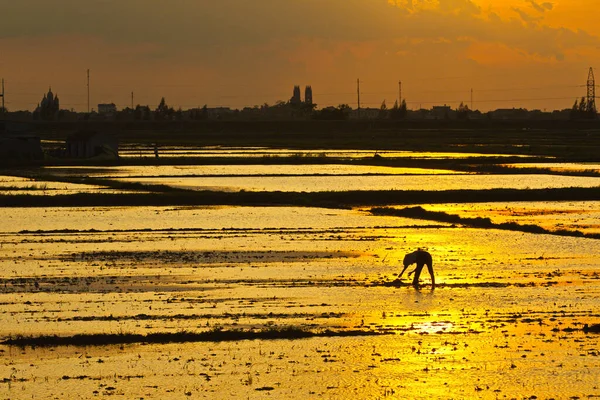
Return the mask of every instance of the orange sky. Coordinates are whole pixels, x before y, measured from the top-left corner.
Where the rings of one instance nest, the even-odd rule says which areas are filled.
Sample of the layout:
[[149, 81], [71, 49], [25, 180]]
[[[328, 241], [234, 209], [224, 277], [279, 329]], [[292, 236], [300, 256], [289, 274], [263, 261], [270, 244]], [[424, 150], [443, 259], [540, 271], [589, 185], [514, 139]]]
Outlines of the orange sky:
[[434, 104], [458, 105], [460, 101], [470, 102], [470, 91], [473, 87], [475, 108], [483, 110], [513, 107], [550, 109], [571, 107], [576, 97], [584, 96], [589, 66], [597, 67], [600, 82], [600, 29], [592, 0], [306, 0], [293, 2], [277, 0], [175, 0], [168, 2], [153, 0], [54, 0], [25, 0], [0, 3], [0, 14], [7, 21], [0, 26], [0, 76], [6, 80], [6, 98], [8, 110], [33, 109], [49, 86], [59, 94], [63, 108], [86, 109], [86, 69], [91, 69], [91, 103], [114, 102], [120, 107], [130, 106], [132, 90], [135, 102], [155, 107], [162, 96], [174, 107], [220, 106], [241, 107], [290, 99], [294, 85], [312, 85], [318, 107], [347, 103], [356, 107], [356, 78], [361, 78], [362, 103], [376, 108], [385, 100], [391, 106], [398, 96], [398, 80], [403, 81], [403, 94], [410, 108], [429, 107]]

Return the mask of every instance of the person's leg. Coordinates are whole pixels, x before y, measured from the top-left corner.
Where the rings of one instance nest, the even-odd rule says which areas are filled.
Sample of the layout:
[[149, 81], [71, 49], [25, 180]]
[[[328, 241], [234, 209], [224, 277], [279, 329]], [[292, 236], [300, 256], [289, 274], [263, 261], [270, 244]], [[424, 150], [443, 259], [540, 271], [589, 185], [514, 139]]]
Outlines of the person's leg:
[[422, 264], [418, 263], [416, 268], [414, 274], [412, 285], [416, 287], [417, 286], [419, 285], [419, 281], [421, 272], [424, 266], [424, 264]]
[[427, 264], [428, 271], [431, 278], [432, 286], [432, 288], [435, 287], [435, 280], [434, 271], [432, 265], [433, 264]]

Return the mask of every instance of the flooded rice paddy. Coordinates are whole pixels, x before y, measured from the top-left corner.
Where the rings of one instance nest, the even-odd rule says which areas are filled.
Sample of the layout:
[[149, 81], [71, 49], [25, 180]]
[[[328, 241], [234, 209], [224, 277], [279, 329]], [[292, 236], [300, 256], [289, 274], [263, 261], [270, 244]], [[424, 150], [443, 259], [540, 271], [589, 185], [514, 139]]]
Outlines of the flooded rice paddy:
[[[244, 329], [258, 331], [292, 326], [308, 330], [365, 331], [382, 335], [321, 338], [184, 343], [41, 347], [0, 346], [0, 395], [5, 398], [88, 398], [118, 396], [129, 398], [515, 398], [589, 398], [600, 396], [598, 334], [583, 332], [583, 325], [599, 323], [600, 273], [598, 240], [473, 229], [401, 218], [374, 216], [365, 211], [283, 207], [136, 207], [106, 208], [0, 209], [0, 272], [1, 336], [58, 334], [145, 333]], [[438, 287], [434, 290], [393, 284], [405, 253], [424, 246], [433, 254]]]
[[322, 176], [391, 175], [424, 175], [461, 174], [461, 172], [439, 169], [388, 167], [363, 165], [326, 164], [328, 165], [206, 165], [198, 166], [194, 165], [174, 166], [130, 166], [108, 167], [50, 167], [45, 169], [51, 173], [60, 176], [85, 176], [106, 178], [123, 177], [133, 178], [138, 177], [213, 177], [240, 176], [244, 177], [251, 176]]
[[489, 218], [494, 223], [499, 224], [504, 223], [533, 224], [552, 231], [564, 229], [572, 231], [577, 230], [584, 233], [600, 233], [600, 202], [592, 201], [583, 202], [571, 201], [564, 201], [560, 202], [515, 202], [507, 203], [445, 204], [428, 205], [422, 206], [428, 211], [440, 211], [457, 215], [463, 218], [471, 218], [476, 217]]
[[[345, 158], [370, 158], [377, 154], [382, 157], [405, 158], [432, 159], [472, 158], [487, 157], [516, 157], [527, 158], [527, 155], [492, 154], [478, 153], [443, 152], [418, 152], [410, 151], [370, 150], [352, 149], [348, 150], [334, 149], [278, 149], [263, 147], [228, 147], [224, 146], [202, 147], [158, 146], [159, 157], [173, 158], [218, 157], [228, 158], [267, 157], [294, 157]], [[155, 147], [141, 144], [121, 147], [119, 152], [120, 156], [126, 158], [155, 158]]]
[[367, 175], [345, 176], [310, 176], [302, 175], [291, 178], [287, 176], [252, 176], [238, 177], [234, 176], [216, 177], [151, 177], [117, 178], [117, 180], [130, 183], [134, 182], [149, 185], [160, 184], [185, 189], [227, 191], [233, 192], [242, 191], [320, 192], [328, 191], [385, 190], [451, 190], [472, 189], [477, 190], [500, 189], [533, 189], [556, 188], [583, 187], [588, 188], [600, 186], [600, 177], [582, 177], [543, 175], [484, 175], [457, 174], [453, 175], [419, 175], [415, 176], [399, 175], [371, 176]]
[[[125, 183], [139, 183], [147, 185], [164, 185], [179, 189], [236, 192], [243, 191], [254, 192], [258, 191], [309, 192], [371, 190], [446, 190], [533, 189], [581, 187], [586, 188], [600, 187], [600, 177], [572, 176], [533, 174], [500, 175], [467, 173], [443, 169], [342, 165], [214, 165], [192, 166], [138, 166], [116, 167], [47, 167], [45, 171], [55, 176], [73, 178], [88, 177], [104, 179]], [[98, 190], [97, 186], [89, 186], [86, 191]]]
[[[474, 228], [431, 221], [372, 215], [367, 208], [348, 210], [297, 207], [41, 207], [37, 208], [0, 208], [0, 339], [45, 336], [164, 334], [251, 331], [256, 339], [147, 343], [42, 346], [0, 345], [0, 398], [88, 398], [111, 397], [155, 399], [208, 398], [292, 398], [523, 399], [600, 398], [600, 335], [584, 328], [600, 324], [600, 240]], [[595, 187], [599, 178], [544, 175], [475, 175], [436, 170], [335, 165], [319, 166], [240, 166], [51, 168], [52, 174], [74, 177], [85, 176], [197, 188], [214, 187], [223, 190], [273, 190], [289, 191], [402, 189], [411, 190], [572, 187]], [[427, 210], [545, 227], [599, 233], [599, 202], [534, 202], [422, 205]], [[397, 280], [405, 253], [424, 247], [433, 255], [437, 286], [433, 291], [426, 270], [421, 277], [424, 285], [415, 290], [407, 276]], [[317, 333], [324, 337], [266, 339], [265, 332], [284, 332], [288, 328]], [[0, 180], [5, 187], [40, 185], [37, 181], [7, 177]]]
[[128, 191], [120, 190], [116, 190], [103, 186], [62, 182], [50, 181], [10, 176], [0, 176], [0, 195], [35, 195], [40, 196], [63, 195], [82, 193], [109, 194], [112, 193], [129, 193]]
[[79, 168], [65, 167], [48, 168], [45, 170], [59, 176], [79, 177], [86, 176], [113, 180], [129, 183], [140, 183], [148, 185], [163, 185], [192, 190], [208, 190], [233, 192], [244, 191], [321, 192], [328, 191], [381, 190], [451, 190], [472, 189], [477, 190], [500, 189], [532, 189], [582, 187], [588, 188], [600, 186], [600, 177], [587, 177], [533, 174], [504, 175], [472, 174], [448, 170], [367, 166], [337, 165], [220, 165], [218, 166], [154, 166]]
[[506, 166], [517, 168], [534, 168], [547, 169], [553, 171], [561, 172], [568, 171], [584, 172], [589, 172], [600, 173], [600, 164], [596, 163], [526, 163], [520, 163], [518, 164], [506, 164]]

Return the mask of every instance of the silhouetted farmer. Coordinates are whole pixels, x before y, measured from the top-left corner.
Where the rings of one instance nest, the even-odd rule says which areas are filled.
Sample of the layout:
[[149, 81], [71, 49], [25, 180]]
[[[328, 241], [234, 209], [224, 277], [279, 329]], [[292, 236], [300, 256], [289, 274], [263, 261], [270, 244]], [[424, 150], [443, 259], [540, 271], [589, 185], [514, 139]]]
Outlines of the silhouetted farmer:
[[409, 274], [415, 273], [414, 274], [412, 285], [415, 287], [419, 287], [419, 280], [421, 272], [424, 266], [427, 265], [428, 271], [430, 275], [432, 283], [432, 288], [436, 287], [435, 286], [435, 278], [432, 263], [432, 258], [429, 252], [419, 249], [417, 251], [407, 254], [404, 258], [403, 263], [404, 267], [402, 271], [398, 277], [399, 280], [406, 269], [412, 264], [416, 264], [416, 269]]

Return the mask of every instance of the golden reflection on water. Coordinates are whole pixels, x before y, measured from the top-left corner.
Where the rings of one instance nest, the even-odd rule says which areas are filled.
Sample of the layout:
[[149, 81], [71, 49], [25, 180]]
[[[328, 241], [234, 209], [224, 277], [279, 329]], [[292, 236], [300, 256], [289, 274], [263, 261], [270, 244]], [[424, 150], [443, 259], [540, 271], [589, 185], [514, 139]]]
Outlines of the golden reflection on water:
[[514, 222], [522, 225], [533, 224], [552, 231], [559, 230], [573, 231], [577, 230], [586, 233], [600, 233], [600, 202], [594, 201], [565, 201], [561, 202], [522, 202], [500, 203], [474, 203], [452, 204], [435, 204], [422, 206], [427, 210], [444, 212], [467, 218], [481, 217], [488, 218], [494, 223], [498, 224], [508, 222]]
[[[600, 246], [596, 240], [443, 226], [431, 222], [373, 216], [359, 211], [288, 208], [143, 208], [63, 209], [30, 210], [29, 218], [14, 218], [27, 210], [0, 211], [5, 224], [0, 235], [0, 273], [1, 335], [48, 334], [203, 331], [217, 327], [237, 329], [295, 326], [318, 331], [329, 329], [359, 329], [388, 335], [290, 340], [249, 340], [220, 343], [192, 343], [157, 345], [98, 346], [87, 348], [19, 349], [0, 346], [9, 362], [0, 365], [0, 395], [7, 398], [58, 397], [64, 392], [84, 398], [118, 394], [128, 398], [260, 398], [266, 393], [273, 398], [526, 398], [559, 398], [599, 396], [597, 377], [600, 373], [596, 335], [582, 333], [582, 325], [598, 323], [597, 307], [600, 296]], [[422, 246], [433, 254], [437, 288], [387, 285], [400, 273], [403, 255]], [[93, 232], [64, 232], [60, 229], [98, 229]]]

